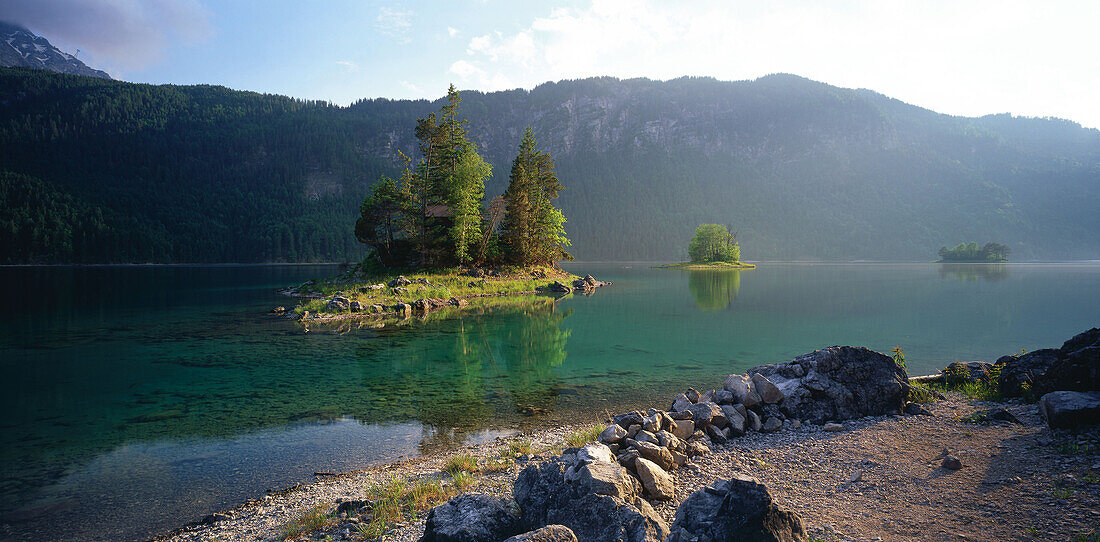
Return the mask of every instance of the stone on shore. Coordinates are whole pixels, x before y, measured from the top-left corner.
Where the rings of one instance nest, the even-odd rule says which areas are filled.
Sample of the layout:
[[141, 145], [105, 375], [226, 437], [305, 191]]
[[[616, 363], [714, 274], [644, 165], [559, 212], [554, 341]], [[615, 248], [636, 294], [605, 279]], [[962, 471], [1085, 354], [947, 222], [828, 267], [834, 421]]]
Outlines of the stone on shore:
[[677, 510], [668, 542], [686, 542], [698, 540], [800, 542], [808, 540], [807, 534], [800, 517], [795, 513], [778, 509], [766, 487], [753, 478], [736, 473], [730, 480], [713, 482], [710, 486], [695, 492], [684, 501]]
[[572, 530], [562, 525], [547, 525], [546, 527], [511, 537], [503, 542], [578, 542], [576, 537]]
[[627, 430], [617, 424], [611, 424], [603, 431], [601, 433], [598, 438], [601, 443], [608, 444], [617, 443], [627, 436]]
[[675, 489], [672, 480], [667, 472], [656, 464], [644, 458], [638, 458], [635, 463], [636, 470], [646, 493], [652, 497], [659, 500], [671, 500], [674, 496]]
[[764, 403], [773, 404], [781, 402], [784, 398], [783, 392], [773, 383], [766, 377], [758, 373], [754, 373], [751, 378], [754, 386]]
[[750, 408], [761, 402], [762, 398], [756, 390], [750, 377], [746, 375], [737, 374], [727, 376], [724, 382], [724, 389], [732, 393], [734, 401]]
[[687, 440], [695, 431], [695, 423], [689, 419], [687, 420], [673, 420], [673, 424], [671, 426], [671, 433], [681, 440]]
[[521, 532], [520, 519], [501, 500], [482, 494], [464, 494], [432, 509], [428, 513], [421, 542], [478, 542], [488, 540], [502, 540]]
[[1055, 391], [1042, 396], [1039, 402], [1040, 412], [1051, 428], [1070, 429], [1091, 425], [1100, 424], [1100, 392]]
[[748, 372], [763, 375], [782, 392], [785, 397], [779, 405], [782, 413], [787, 417], [820, 424], [830, 420], [840, 420], [901, 412], [910, 387], [905, 371], [888, 356], [862, 347], [834, 346], [799, 356], [787, 363], [759, 366]]
[[348, 310], [350, 305], [348, 298], [340, 295], [336, 295], [331, 299], [326, 308], [329, 312], [343, 312]]
[[945, 368], [941, 372], [946, 383], [952, 385], [985, 381], [990, 380], [992, 376], [993, 365], [991, 364], [979, 361], [969, 361], [967, 362], [957, 361], [950, 364]]

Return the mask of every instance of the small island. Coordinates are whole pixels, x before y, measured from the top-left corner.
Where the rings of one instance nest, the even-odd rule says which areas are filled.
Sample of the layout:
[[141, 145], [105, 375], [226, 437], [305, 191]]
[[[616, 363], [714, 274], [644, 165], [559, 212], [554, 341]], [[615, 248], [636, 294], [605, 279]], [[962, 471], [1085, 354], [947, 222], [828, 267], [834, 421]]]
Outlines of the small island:
[[939, 259], [936, 263], [1003, 263], [1008, 261], [1008, 255], [1011, 251], [1010, 247], [994, 242], [990, 242], [979, 248], [977, 242], [961, 243], [952, 249], [948, 249], [945, 245], [938, 250]]
[[503, 194], [485, 202], [485, 182], [492, 177], [492, 166], [482, 158], [468, 136], [467, 121], [458, 118], [460, 95], [452, 84], [441, 110], [417, 121], [415, 132], [421, 157], [416, 163], [401, 151], [397, 151], [405, 166], [397, 180], [383, 175], [362, 202], [354, 230], [356, 238], [371, 249], [366, 258], [341, 275], [325, 280], [314, 280], [281, 291], [302, 301], [291, 311], [279, 307], [273, 312], [315, 322], [365, 318], [404, 317], [451, 308], [521, 300], [526, 295], [590, 291], [607, 283], [566, 272], [557, 266], [557, 261], [574, 259], [564, 248], [571, 246], [564, 229], [565, 215], [553, 204], [563, 186], [556, 175], [553, 157], [539, 150], [530, 126], [525, 130], [510, 172], [510, 182]]
[[736, 240], [737, 232], [730, 233], [729, 228], [718, 224], [702, 224], [697, 227], [688, 247], [688, 254], [692, 261], [654, 266], [660, 268], [717, 270], [728, 270], [755, 269], [755, 265], [740, 261], [741, 254], [739, 245]]

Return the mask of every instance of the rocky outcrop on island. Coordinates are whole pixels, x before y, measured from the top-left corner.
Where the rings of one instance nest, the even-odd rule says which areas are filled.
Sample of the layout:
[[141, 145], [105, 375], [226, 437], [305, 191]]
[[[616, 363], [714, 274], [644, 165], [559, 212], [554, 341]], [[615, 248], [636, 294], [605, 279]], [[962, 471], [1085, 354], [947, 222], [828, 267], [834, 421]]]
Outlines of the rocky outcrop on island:
[[[767, 489], [752, 478], [741, 476], [717, 482], [682, 501], [671, 530], [649, 503], [676, 499], [674, 474], [697, 457], [710, 453], [712, 448], [752, 431], [767, 432], [799, 427], [804, 423], [823, 424], [823, 430], [844, 429], [838, 422], [858, 417], [903, 413], [909, 390], [907, 373], [888, 356], [862, 348], [836, 346], [806, 354], [785, 363], [755, 367], [747, 373], [727, 376], [722, 388], [703, 392], [691, 389], [674, 397], [669, 408], [630, 412], [614, 416], [595, 442], [565, 450], [561, 456], [524, 469], [513, 484], [521, 529], [536, 529], [553, 524], [566, 526], [580, 540], [664, 541], [729, 540], [807, 541], [799, 515], [776, 508]], [[422, 540], [441, 540], [439, 533], [449, 528], [430, 522]], [[432, 517], [449, 517], [443, 512]]]
[[584, 277], [573, 280], [571, 284], [566, 284], [560, 281], [555, 281], [548, 286], [539, 288], [540, 291], [545, 291], [555, 293], [571, 293], [575, 291], [585, 293], [589, 293], [593, 291], [597, 288], [610, 285], [611, 281], [600, 281], [595, 279], [589, 274]]

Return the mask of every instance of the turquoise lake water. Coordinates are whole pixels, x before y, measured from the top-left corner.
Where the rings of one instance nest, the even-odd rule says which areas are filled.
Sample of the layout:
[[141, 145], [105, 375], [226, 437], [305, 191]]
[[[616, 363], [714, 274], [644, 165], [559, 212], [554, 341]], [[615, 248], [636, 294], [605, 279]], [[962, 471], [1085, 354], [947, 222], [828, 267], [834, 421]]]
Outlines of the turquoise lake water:
[[884, 352], [898, 345], [907, 353], [910, 374], [928, 374], [957, 359], [992, 360], [1001, 355], [1057, 345], [1080, 331], [1100, 325], [1100, 264], [933, 265], [929, 264], [761, 264], [757, 270], [716, 272], [650, 269], [647, 264], [571, 264], [569, 269], [615, 282], [591, 296], [537, 297], [517, 306], [380, 328], [310, 328], [265, 314], [272, 306], [292, 304], [274, 289], [338, 272], [335, 266], [59, 268], [0, 268], [0, 285], [7, 310], [0, 312], [0, 363], [5, 377], [0, 395], [0, 539], [118, 540], [147, 538], [275, 489], [314, 479], [313, 472], [351, 469], [556, 423], [594, 421], [602, 411], [664, 404], [685, 387], [714, 388], [725, 375], [836, 344], [866, 346]]

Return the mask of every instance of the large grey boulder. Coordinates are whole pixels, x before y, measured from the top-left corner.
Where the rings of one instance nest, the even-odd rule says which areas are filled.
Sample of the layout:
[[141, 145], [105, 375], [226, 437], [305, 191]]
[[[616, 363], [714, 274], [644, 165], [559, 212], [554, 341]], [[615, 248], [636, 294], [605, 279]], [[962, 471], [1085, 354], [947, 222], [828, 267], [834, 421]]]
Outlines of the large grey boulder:
[[616, 497], [626, 502], [634, 502], [642, 492], [642, 486], [620, 463], [600, 461], [577, 467], [575, 478], [567, 468], [566, 476], [567, 480], [573, 483], [576, 490], [583, 492]]
[[1042, 376], [1052, 366], [1060, 360], [1060, 352], [1055, 349], [1042, 349], [1029, 352], [1020, 356], [1003, 356], [996, 361], [995, 366], [999, 366], [998, 388], [1003, 397], [1013, 397], [1023, 395], [1024, 391], [1024, 384], [1033, 387], [1036, 379]]
[[1079, 427], [1100, 424], [1100, 392], [1055, 391], [1043, 395], [1039, 402], [1040, 412], [1051, 428], [1073, 429]]
[[520, 518], [498, 499], [482, 494], [464, 494], [430, 510], [426, 518], [424, 534], [420, 539], [421, 542], [476, 542], [488, 540], [502, 540], [521, 532]]
[[1001, 394], [1007, 397], [1024, 394], [1024, 384], [1030, 385], [1032, 397], [1039, 397], [1054, 391], [1100, 391], [1100, 328], [1092, 328], [1069, 339], [1058, 349], [1046, 349], [1033, 351], [1020, 356], [1004, 356], [996, 361], [1001, 370], [998, 383]]
[[332, 312], [343, 312], [349, 310], [350, 304], [348, 298], [341, 295], [335, 295], [329, 302], [325, 310]]
[[724, 382], [724, 390], [731, 392], [735, 402], [751, 408], [763, 400], [755, 388], [750, 377], [746, 375], [734, 374], [727, 377]]
[[689, 496], [677, 510], [668, 542], [686, 542], [700, 540], [738, 542], [803, 542], [808, 539], [801, 518], [795, 513], [778, 509], [766, 487], [750, 477], [736, 474], [728, 481], [717, 481]]
[[784, 399], [784, 395], [781, 390], [765, 376], [758, 373], [754, 373], [751, 378], [754, 386], [764, 403], [773, 404], [779, 403]]
[[578, 542], [576, 537], [572, 530], [562, 525], [548, 525], [548, 526], [532, 531], [511, 537], [503, 542]]
[[[668, 533], [668, 527], [652, 507], [642, 498], [636, 497], [631, 501], [617, 496], [595, 493], [591, 482], [587, 483], [580, 477], [568, 482], [566, 471], [573, 466], [567, 456], [530, 466], [521, 471], [514, 484], [514, 498], [522, 513], [522, 523], [525, 529], [533, 529], [552, 524], [564, 525], [573, 531], [579, 540], [611, 540], [629, 542], [662, 542]], [[624, 476], [634, 479], [623, 469]], [[591, 472], [592, 463], [587, 466]]]
[[787, 418], [813, 422], [819, 424], [829, 420], [839, 420], [901, 412], [909, 392], [908, 375], [889, 356], [862, 347], [834, 346], [796, 357], [789, 362], [755, 367], [748, 372], [763, 375], [782, 392], [784, 399], [779, 405], [780, 410]]
[[702, 402], [691, 405], [687, 410], [692, 414], [692, 420], [697, 428], [701, 429], [708, 425], [718, 422], [720, 417], [724, 422], [724, 418], [721, 407], [715, 403], [711, 402]]

